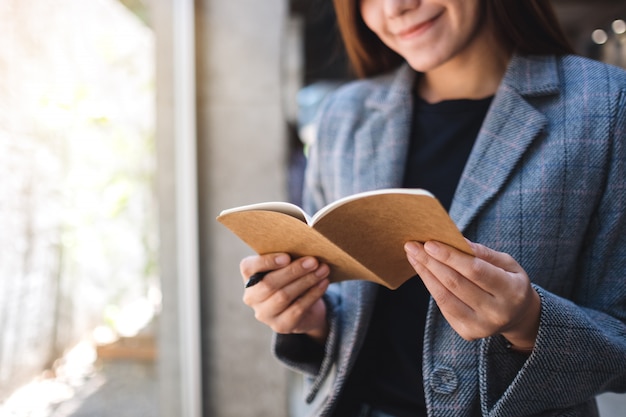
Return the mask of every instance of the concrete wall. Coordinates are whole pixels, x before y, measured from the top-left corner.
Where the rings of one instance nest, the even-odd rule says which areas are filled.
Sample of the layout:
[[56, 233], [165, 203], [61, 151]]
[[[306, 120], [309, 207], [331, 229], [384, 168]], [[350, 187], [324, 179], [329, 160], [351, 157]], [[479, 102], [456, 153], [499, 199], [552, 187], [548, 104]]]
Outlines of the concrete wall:
[[[281, 103], [281, 59], [282, 29], [286, 16], [287, 2], [282, 0], [196, 0], [197, 135], [199, 192], [200, 288], [202, 347], [202, 386], [203, 415], [215, 417], [280, 417], [286, 415], [286, 370], [270, 356], [271, 332], [255, 321], [252, 311], [241, 302], [243, 286], [238, 267], [240, 259], [252, 252], [214, 220], [219, 211], [231, 206], [263, 200], [285, 199], [287, 141]], [[187, 416], [180, 389], [184, 375], [179, 363], [183, 347], [180, 332], [180, 278], [176, 268], [179, 246], [176, 235], [176, 204], [173, 200], [178, 185], [175, 180], [177, 143], [175, 113], [175, 36], [172, 15], [177, 0], [158, 1], [151, 4], [157, 43], [157, 95], [158, 99], [157, 136], [159, 160], [159, 178], [163, 312], [160, 318], [160, 358], [161, 416]]]
[[198, 107], [202, 288], [203, 307], [205, 399], [211, 399], [205, 406], [205, 416], [241, 417], [246, 415], [277, 417], [286, 415], [285, 369], [271, 358], [269, 350], [270, 332], [254, 320], [252, 311], [242, 303], [242, 282], [238, 268], [239, 260], [252, 252], [214, 220], [220, 210], [240, 204], [285, 198], [286, 152], [285, 124], [281, 108], [281, 57], [282, 29], [286, 11], [286, 0], [240, 0], [236, 1], [202, 0], [197, 2], [198, 78]]

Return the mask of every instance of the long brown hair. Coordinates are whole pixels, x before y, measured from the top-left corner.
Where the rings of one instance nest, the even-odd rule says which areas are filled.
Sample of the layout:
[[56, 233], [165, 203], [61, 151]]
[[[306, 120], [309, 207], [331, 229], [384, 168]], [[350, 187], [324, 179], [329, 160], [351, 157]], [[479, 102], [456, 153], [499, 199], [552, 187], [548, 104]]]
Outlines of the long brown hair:
[[[486, 19], [492, 23], [497, 36], [508, 50], [527, 55], [538, 55], [549, 54], [562, 55], [575, 53], [562, 30], [549, 0], [482, 0]], [[405, 59], [386, 46], [365, 24], [360, 13], [359, 0], [333, 0], [339, 28], [349, 60], [355, 75], [362, 78], [382, 74], [399, 66]]]

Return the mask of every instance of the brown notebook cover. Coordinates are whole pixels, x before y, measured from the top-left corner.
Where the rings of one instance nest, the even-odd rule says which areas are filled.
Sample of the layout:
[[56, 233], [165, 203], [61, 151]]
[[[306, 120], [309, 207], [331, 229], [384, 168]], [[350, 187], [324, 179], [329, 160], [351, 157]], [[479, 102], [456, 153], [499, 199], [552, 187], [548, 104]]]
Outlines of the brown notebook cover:
[[448, 244], [471, 255], [471, 248], [443, 207], [430, 192], [420, 189], [383, 189], [353, 195], [336, 201], [323, 208], [311, 217], [300, 208], [292, 204], [282, 202], [262, 203], [238, 207], [222, 211], [217, 219], [259, 254], [286, 252], [293, 257], [314, 256], [331, 267], [331, 282], [355, 279], [368, 280], [394, 289], [416, 274], [406, 258], [404, 243], [411, 240], [422, 242], [433, 240]]

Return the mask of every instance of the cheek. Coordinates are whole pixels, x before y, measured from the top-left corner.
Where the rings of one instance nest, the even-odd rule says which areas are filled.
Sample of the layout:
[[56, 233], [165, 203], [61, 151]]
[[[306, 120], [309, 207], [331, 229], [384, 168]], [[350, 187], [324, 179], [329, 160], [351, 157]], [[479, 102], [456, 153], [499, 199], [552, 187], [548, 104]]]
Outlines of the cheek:
[[482, 16], [478, 5], [474, 5], [468, 4], [466, 8], [462, 9], [459, 9], [459, 13], [454, 17], [455, 33], [456, 31], [459, 38], [458, 43], [462, 43], [463, 40], [472, 41], [483, 28], [484, 24], [484, 17]]
[[377, 35], [381, 38], [382, 30], [382, 22], [381, 17], [379, 11], [380, 7], [376, 5], [376, 0], [360, 0], [359, 10], [363, 21], [368, 28]]

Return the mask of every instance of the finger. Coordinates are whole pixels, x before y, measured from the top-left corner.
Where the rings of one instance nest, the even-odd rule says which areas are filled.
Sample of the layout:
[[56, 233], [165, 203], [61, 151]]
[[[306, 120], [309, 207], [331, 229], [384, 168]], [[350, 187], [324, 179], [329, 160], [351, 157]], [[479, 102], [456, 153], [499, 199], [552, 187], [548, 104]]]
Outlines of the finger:
[[[272, 290], [264, 300], [258, 302], [255, 311], [255, 315], [258, 320], [267, 323], [283, 322], [286, 320], [289, 322], [296, 322], [294, 316], [298, 314], [304, 314], [304, 310], [322, 296], [328, 285], [328, 280], [326, 279], [330, 272], [329, 267], [324, 264], [313, 271], [299, 277], [285, 286]], [[248, 303], [253, 296], [252, 295], [243, 300]], [[264, 286], [269, 288], [269, 284]]]
[[[425, 246], [426, 253], [443, 260], [457, 269], [467, 282], [472, 282], [486, 294], [490, 294], [489, 298], [477, 293], [471, 293], [467, 296], [461, 292], [455, 292], [459, 298], [466, 302], [474, 311], [479, 312], [477, 318], [482, 324], [484, 329], [502, 330], [516, 325], [522, 311], [526, 310], [525, 306], [534, 301], [532, 288], [528, 278], [522, 268], [510, 255], [490, 249], [482, 245], [474, 244], [472, 248], [476, 254], [476, 258], [468, 257], [448, 246], [432, 242], [428, 242]], [[435, 275], [446, 284], [446, 277], [435, 271]]]
[[[435, 241], [425, 242], [424, 249], [429, 256], [457, 272], [458, 281], [453, 275], [446, 275], [450, 281], [449, 284], [455, 287], [463, 287], [463, 282], [470, 283], [477, 288], [491, 296], [507, 288], [506, 279], [509, 277], [504, 274], [502, 269], [479, 257], [468, 255], [449, 246]], [[487, 248], [481, 245], [471, 248], [479, 252], [488, 258], [494, 255], [491, 253], [487, 253]], [[476, 298], [477, 301], [483, 301], [479, 298]]]
[[266, 271], [271, 271], [288, 265], [291, 259], [289, 255], [285, 253], [275, 253], [277, 254], [258, 255], [250, 256], [243, 259], [240, 263], [240, 272], [244, 282], [247, 282], [248, 280], [254, 273]]
[[322, 279], [309, 289], [292, 303], [276, 318], [272, 327], [275, 332], [280, 333], [303, 333], [311, 330], [320, 325], [314, 322], [314, 314], [313, 310], [328, 288], [329, 282], [327, 279]]
[[264, 279], [252, 288], [247, 288], [244, 292], [244, 303], [250, 306], [264, 302], [268, 302], [271, 307], [271, 311], [266, 311], [265, 316], [273, 316], [280, 313], [311, 287], [318, 283], [321, 279], [327, 277], [330, 271], [329, 267], [324, 264], [320, 265], [316, 259], [312, 257], [304, 257], [293, 262], [285, 267], [268, 273]]
[[425, 251], [424, 246], [419, 244], [411, 245], [407, 244], [405, 248], [409, 254], [409, 259], [413, 258], [412, 264], [437, 304], [441, 312], [448, 322], [460, 336], [467, 340], [472, 340], [493, 334], [495, 326], [492, 322], [494, 309], [497, 305], [497, 300], [490, 294], [484, 291], [453, 269], [433, 258]]
[[[298, 267], [292, 264], [289, 268], [293, 268], [292, 272], [297, 278], [289, 278], [289, 280], [282, 280], [282, 276], [277, 276], [272, 282], [268, 282], [266, 286], [270, 292], [268, 299], [280, 308], [284, 310], [298, 299], [304, 296], [306, 292], [328, 276], [330, 272], [329, 267], [324, 264], [318, 265], [316, 260], [313, 264], [305, 261]], [[290, 272], [281, 269], [280, 274]], [[278, 275], [278, 271], [274, 273]]]
[[482, 245], [470, 242], [476, 256], [470, 256], [444, 244], [437, 242], [427, 242], [424, 249], [436, 259], [450, 266], [483, 290], [499, 298], [502, 304], [519, 296], [530, 283], [524, 270], [514, 258], [508, 254], [491, 249]]
[[[486, 303], [490, 303], [493, 296], [490, 286], [478, 285], [474, 279], [468, 279], [466, 274], [468, 269], [477, 267], [473, 264], [476, 258], [455, 250], [449, 246], [440, 244], [436, 242], [428, 242], [422, 246], [424, 253], [421, 258], [424, 259], [426, 267], [434, 277], [459, 299], [475, 310], [477, 305], [482, 305]], [[478, 276], [482, 276], [481, 271]]]
[[480, 244], [468, 241], [476, 257], [481, 259], [508, 272], [516, 273], [520, 272], [521, 267], [511, 255], [501, 252], [499, 252]]
[[417, 242], [408, 242], [405, 247], [409, 261], [417, 273], [424, 283], [427, 289], [441, 310], [453, 316], [463, 317], [467, 317], [474, 314], [473, 310], [441, 281], [438, 275], [433, 272], [439, 270], [441, 265], [438, 261], [431, 257], [426, 253], [422, 244]]

